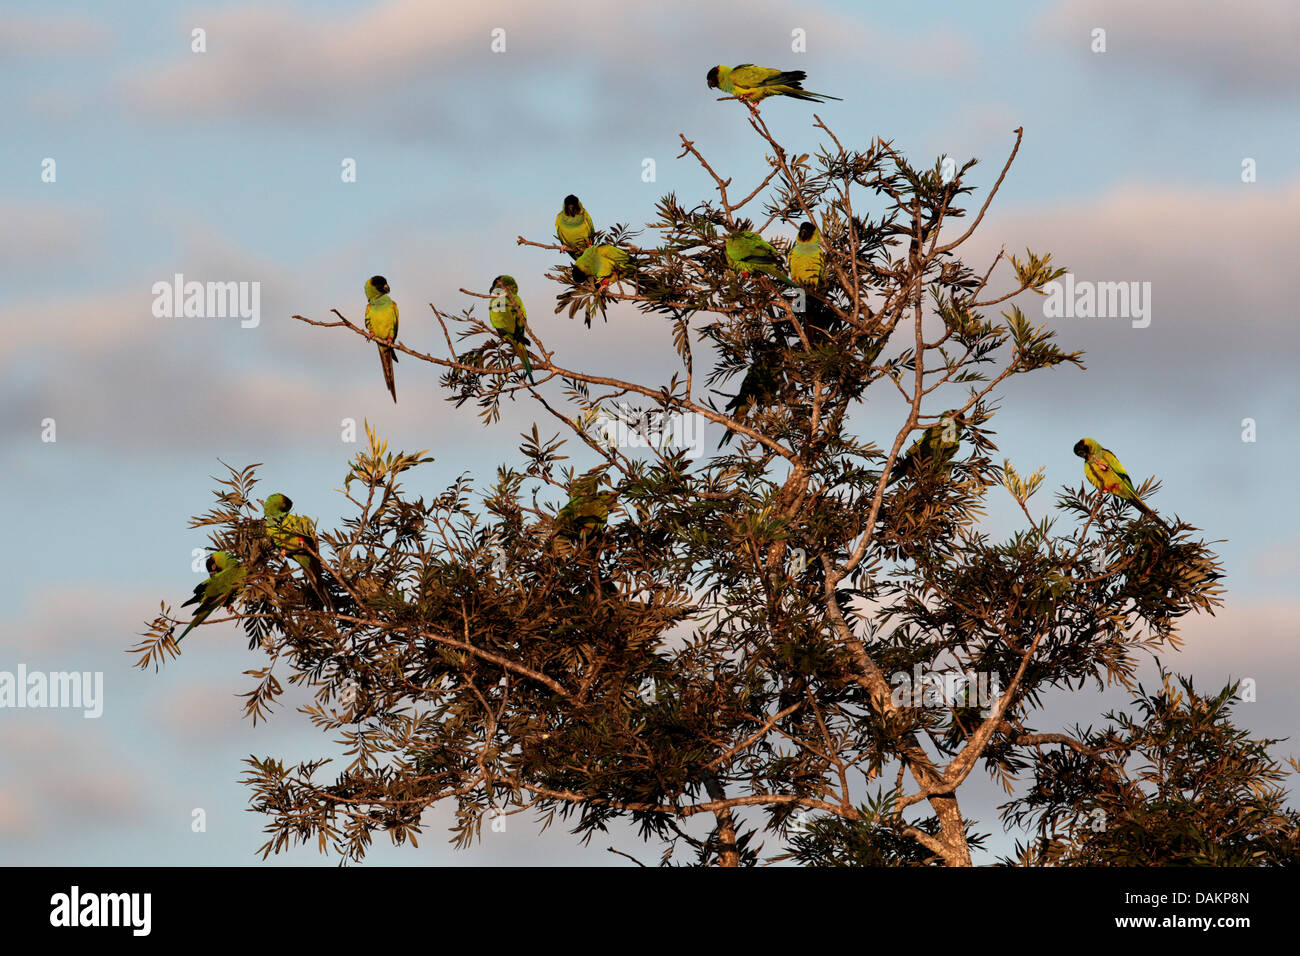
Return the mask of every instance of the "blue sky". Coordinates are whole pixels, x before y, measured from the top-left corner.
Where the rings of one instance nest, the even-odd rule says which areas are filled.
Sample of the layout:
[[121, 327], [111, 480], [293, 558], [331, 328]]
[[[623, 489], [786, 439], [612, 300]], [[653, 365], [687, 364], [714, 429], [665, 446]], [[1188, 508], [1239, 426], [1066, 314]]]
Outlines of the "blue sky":
[[[1062, 343], [1087, 350], [1087, 373], [1067, 369], [1008, 386], [997, 422], [1000, 450], [1024, 472], [1047, 466], [1045, 498], [1080, 479], [1070, 447], [1080, 433], [1103, 439], [1137, 476], [1164, 479], [1155, 503], [1224, 539], [1229, 603], [1218, 616], [1187, 622], [1188, 648], [1170, 661], [1208, 686], [1239, 675], [1259, 678], [1260, 696], [1239, 718], [1256, 731], [1283, 737], [1296, 729], [1297, 516], [1294, 507], [1297, 317], [1289, 280], [1299, 253], [1300, 163], [1294, 112], [1300, 16], [1288, 0], [1210, 2], [808, 3], [566, 5], [561, 18], [542, 5], [479, 3], [453, 13], [413, 0], [370, 3], [28, 4], [9, 2], [1, 29], [0, 284], [3, 317], [0, 448], [10, 546], [0, 553], [0, 668], [104, 670], [107, 708], [97, 722], [57, 711], [0, 713], [0, 860], [31, 863], [249, 863], [260, 827], [235, 779], [248, 752], [311, 756], [321, 745], [304, 720], [287, 708], [268, 727], [241, 724], [236, 697], [255, 658], [231, 630], [206, 630], [160, 675], [134, 673], [124, 652], [163, 598], [176, 605], [194, 585], [189, 553], [206, 542], [185, 520], [206, 507], [219, 463], [264, 462], [262, 492], [283, 489], [326, 524], [339, 516], [337, 488], [354, 447], [339, 440], [341, 418], [370, 419], [399, 449], [431, 448], [438, 459], [411, 487], [434, 492], [462, 471], [491, 473], [535, 416], [519, 404], [491, 430], [441, 400], [433, 371], [399, 364], [397, 408], [384, 393], [372, 349], [288, 318], [339, 309], [357, 319], [362, 279], [383, 271], [403, 309], [403, 339], [417, 349], [440, 345], [427, 301], [456, 312], [498, 272], [517, 276], [535, 323], [579, 366], [616, 368], [650, 381], [671, 367], [663, 330], [619, 311], [589, 333], [550, 311], [546, 252], [516, 246], [517, 234], [544, 241], [562, 195], [577, 190], [600, 224], [647, 221], [660, 194], [702, 199], [710, 182], [678, 154], [682, 132], [740, 184], [762, 178], [762, 152], [736, 104], [717, 103], [702, 78], [712, 63], [750, 61], [807, 70], [808, 88], [845, 98], [816, 109], [848, 143], [883, 135], [913, 159], [980, 157], [975, 183], [988, 185], [1022, 125], [1025, 144], [974, 246], [1048, 251], [1082, 278], [1151, 281], [1155, 314], [1147, 330], [1112, 320], [1056, 320]], [[375, 847], [373, 863], [612, 862], [612, 856], [512, 822], [512, 831], [455, 854], [434, 825], [418, 850]], [[262, 323], [250, 330], [231, 319], [155, 319], [150, 287], [179, 271], [189, 278], [261, 282]], [[791, 149], [817, 146], [806, 105], [778, 101], [763, 116]], [[1087, 719], [1122, 697], [1079, 694], [1053, 704], [1052, 719]], [[898, 415], [885, 398], [862, 413], [863, 428], [886, 428]], [[190, 809], [209, 809], [208, 833], [189, 832]], [[207, 30], [207, 53], [190, 52], [192, 28]], [[1107, 30], [1106, 53], [1089, 51], [1092, 28]], [[357, 160], [358, 182], [340, 182], [343, 158]], [[506, 29], [506, 53], [489, 51], [492, 28]], [[794, 28], [807, 30], [807, 53], [790, 52]], [[1241, 442], [1242, 419], [1257, 421], [1257, 442]], [[278, 862], [329, 862], [304, 849]], [[43, 158], [57, 161], [57, 181], [41, 182]], [[991, 530], [1009, 530], [1014, 516], [995, 510]], [[657, 182], [641, 182], [643, 159], [656, 160]], [[41, 442], [43, 419], [56, 420], [57, 442]], [[1256, 160], [1257, 182], [1241, 182], [1244, 158]]]

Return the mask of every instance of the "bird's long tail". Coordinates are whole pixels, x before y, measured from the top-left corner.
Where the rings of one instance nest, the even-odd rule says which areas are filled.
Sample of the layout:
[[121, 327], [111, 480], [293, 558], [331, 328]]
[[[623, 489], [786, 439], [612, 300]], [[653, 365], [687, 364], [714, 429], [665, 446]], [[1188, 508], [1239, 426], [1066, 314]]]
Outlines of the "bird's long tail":
[[806, 294], [806, 316], [805, 325], [827, 332], [836, 322], [837, 317], [832, 309], [821, 296], [810, 290]]
[[842, 101], [842, 98], [803, 90], [787, 90], [786, 95], [802, 100], [814, 102], [824, 102], [829, 100]]
[[386, 385], [395, 403], [397, 400], [395, 388], [395, 381], [393, 365], [396, 357], [392, 349], [381, 345], [380, 352], [381, 364]]
[[516, 351], [520, 359], [530, 384], [535, 384], [531, 363], [528, 354], [525, 344], [516, 344]]
[[914, 474], [917, 464], [917, 457], [904, 454], [896, 460], [886, 484], [887, 489], [899, 481]]
[[196, 626], [204, 621], [211, 612], [211, 608], [205, 610], [201, 609], [197, 612], [191, 621], [187, 626], [175, 640], [175, 644], [179, 644], [182, 639]]
[[333, 603], [326, 583], [328, 578], [332, 578], [330, 572], [324, 569], [319, 558], [311, 555], [306, 570], [306, 576], [311, 587], [312, 594], [319, 602], [322, 607], [333, 610]]
[[1167, 533], [1170, 530], [1168, 525], [1157, 515], [1155, 511], [1148, 506], [1139, 498], [1135, 497], [1129, 499], [1142, 514], [1150, 518], [1163, 528]]

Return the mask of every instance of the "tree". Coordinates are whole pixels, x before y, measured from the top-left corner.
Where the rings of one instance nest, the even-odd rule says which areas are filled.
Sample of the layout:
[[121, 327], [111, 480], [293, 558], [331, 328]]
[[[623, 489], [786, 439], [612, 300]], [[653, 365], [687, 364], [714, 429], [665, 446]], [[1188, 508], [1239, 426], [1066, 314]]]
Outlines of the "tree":
[[1161, 689], [1150, 693], [1140, 686], [1133, 702], [1139, 715], [1107, 713], [1111, 726], [1097, 732], [1075, 728], [1067, 747], [1034, 753], [1035, 783], [1027, 794], [1003, 807], [1004, 818], [1018, 825], [1034, 823], [1037, 837], [1027, 845], [1017, 845], [1018, 863], [1078, 866], [1231, 866], [1300, 864], [1300, 814], [1284, 806], [1288, 792], [1279, 784], [1289, 773], [1267, 753], [1277, 739], [1253, 739], [1230, 720], [1240, 684], [1230, 684], [1211, 696], [1196, 693], [1191, 679], [1177, 678], [1161, 667]]
[[[515, 354], [470, 307], [456, 317], [433, 306], [448, 354], [395, 349], [441, 369], [448, 400], [497, 422], [502, 399], [527, 396], [559, 432], [524, 434], [518, 464], [502, 466], [483, 489], [464, 475], [433, 500], [407, 496], [398, 477], [428, 458], [390, 452], [368, 425], [369, 447], [351, 463], [343, 491], [355, 511], [338, 530], [319, 533], [320, 559], [340, 588], [324, 608], [267, 545], [254, 504], [255, 468], [231, 472], [213, 510], [195, 521], [250, 568], [235, 616], [271, 658], [248, 697], [247, 713], [256, 721], [281, 692], [277, 664], [317, 691], [310, 718], [346, 743], [353, 762], [327, 780], [323, 761], [249, 760], [253, 807], [268, 816], [266, 855], [300, 839], [359, 861], [376, 830], [415, 841], [422, 811], [442, 799], [456, 802], [456, 843], [473, 841], [487, 814], [530, 812], [545, 826], [558, 814], [585, 840], [622, 818], [662, 845], [665, 862], [682, 846], [700, 863], [739, 865], [788, 854], [806, 862], [968, 865], [982, 837], [961, 811], [958, 790], [979, 765], [1009, 787], [1039, 762], [1047, 739], [1028, 724], [1048, 691], [1131, 679], [1141, 652], [1177, 644], [1180, 617], [1221, 603], [1217, 557], [1177, 518], [1166, 530], [1082, 486], [1063, 489], [1050, 512], [1031, 503], [1044, 478], [992, 461], [997, 388], [1010, 377], [1082, 362], [1010, 302], [1061, 275], [1048, 255], [998, 256], [974, 270], [959, 257], [1007, 175], [1023, 135], [964, 230], [972, 159], [952, 174], [914, 167], [886, 141], [850, 151], [818, 117], [827, 142], [814, 157], [785, 150], [753, 109], [749, 121], [769, 154], [770, 172], [743, 195], [683, 135], [682, 150], [713, 177], [717, 197], [688, 207], [671, 194], [659, 201], [655, 245], [638, 246], [626, 225], [595, 237], [628, 253], [630, 263], [607, 284], [554, 265], [558, 312], [590, 322], [620, 302], [662, 322], [680, 363], [668, 382], [635, 382], [565, 366], [536, 321], [529, 330], [536, 386], [522, 379]], [[730, 268], [723, 242], [732, 231], [753, 230], [788, 251], [770, 227], [808, 219], [821, 229], [826, 275], [814, 286]], [[601, 430], [618, 413], [646, 430], [679, 415], [733, 430], [728, 452], [698, 459], [658, 441], [638, 450], [608, 442]], [[901, 398], [898, 427], [877, 443], [853, 418], [871, 392]], [[979, 526], [991, 494], [1010, 494], [1026, 518], [1023, 530], [996, 542]], [[165, 607], [138, 650], [142, 667], [165, 659], [175, 621]], [[748, 402], [722, 403], [705, 392], [756, 367]], [[598, 488], [605, 517], [577, 527], [571, 519]], [[374, 338], [335, 309], [336, 321], [300, 320]], [[1088, 750], [1088, 742], [1053, 734], [1050, 746]]]

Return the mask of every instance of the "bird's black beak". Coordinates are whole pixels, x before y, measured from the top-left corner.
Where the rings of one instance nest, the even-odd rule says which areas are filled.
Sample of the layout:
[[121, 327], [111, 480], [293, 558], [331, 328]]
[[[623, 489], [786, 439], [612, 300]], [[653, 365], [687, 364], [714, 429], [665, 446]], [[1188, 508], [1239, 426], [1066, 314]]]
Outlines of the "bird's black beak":
[[1073, 453], [1077, 456], [1083, 458], [1087, 458], [1088, 454], [1088, 450], [1084, 441], [1080, 439], [1073, 447]]

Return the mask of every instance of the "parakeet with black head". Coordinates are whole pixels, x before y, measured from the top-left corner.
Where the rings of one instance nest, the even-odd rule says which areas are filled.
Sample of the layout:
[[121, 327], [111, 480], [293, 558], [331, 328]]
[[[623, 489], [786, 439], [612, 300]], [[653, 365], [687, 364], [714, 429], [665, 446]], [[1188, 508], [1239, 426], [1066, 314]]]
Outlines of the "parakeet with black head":
[[273, 544], [281, 554], [297, 563], [303, 569], [314, 592], [328, 605], [331, 599], [325, 586], [326, 573], [319, 557], [319, 546], [314, 522], [307, 517], [292, 513], [292, 500], [282, 493], [276, 493], [269, 496], [263, 503], [265, 529]]
[[946, 474], [960, 446], [961, 428], [966, 420], [953, 409], [943, 413], [939, 422], [925, 429], [920, 436], [896, 462], [887, 484], [891, 485], [905, 477], [916, 478], [923, 475], [942, 477]]
[[219, 607], [231, 607], [247, 577], [247, 571], [235, 556], [225, 551], [217, 551], [208, 556], [205, 566], [210, 576], [194, 588], [193, 596], [181, 606], [198, 604], [193, 619], [176, 640], [177, 644], [196, 626], [204, 621]]
[[[778, 393], [777, 358], [771, 349], [760, 349], [756, 354], [740, 385], [738, 392], [725, 406], [725, 410], [736, 420], [746, 422], [756, 409], [770, 405]], [[719, 449], [726, 445], [734, 435], [734, 431], [729, 428], [718, 444]]]
[[593, 316], [597, 310], [606, 318], [604, 293], [611, 283], [635, 273], [637, 267], [631, 256], [626, 250], [611, 244], [589, 245], [575, 261], [571, 271], [574, 284], [582, 284], [591, 279], [595, 279], [597, 295], [588, 301], [584, 318], [586, 326], [590, 328]]
[[1084, 460], [1084, 475], [1095, 488], [1131, 502], [1139, 511], [1167, 529], [1167, 525], [1140, 499], [1128, 474], [1114, 454], [1092, 438], [1082, 438], [1073, 446], [1073, 453]]
[[557, 514], [557, 531], [563, 537], [572, 541], [598, 533], [606, 527], [611, 508], [617, 500], [616, 492], [599, 490], [606, 479], [603, 469], [596, 469], [574, 480], [569, 500]]
[[[364, 286], [367, 302], [365, 313], [365, 328], [375, 336], [390, 343], [395, 342], [399, 326], [399, 309], [391, 298], [388, 282], [383, 276], [375, 275], [366, 281]], [[396, 403], [395, 381], [393, 365], [398, 359], [394, 349], [380, 343], [378, 347], [385, 383]]]
[[580, 253], [592, 243], [594, 236], [594, 227], [591, 217], [576, 195], [570, 194], [564, 198], [562, 209], [557, 215], [555, 225], [557, 238], [566, 249], [571, 258], [577, 259]]
[[833, 310], [818, 292], [824, 276], [824, 265], [821, 233], [812, 221], [805, 221], [800, 227], [794, 244], [788, 256], [788, 261], [791, 278], [803, 288], [805, 323], [811, 327], [827, 331], [838, 324], [838, 318]]
[[489, 307], [489, 317], [491, 326], [500, 336], [511, 344], [523, 367], [530, 383], [535, 383], [527, 348], [529, 340], [526, 334], [526, 311], [519, 295], [517, 282], [510, 275], [500, 275], [493, 279], [491, 287], [492, 298]]
[[715, 66], [708, 71], [706, 79], [709, 88], [715, 88], [753, 104], [771, 96], [780, 95], [813, 102], [823, 102], [842, 98], [810, 92], [802, 88], [802, 81], [807, 78], [804, 71], [784, 71], [747, 64], [740, 64], [734, 67], [722, 65]]
[[627, 251], [615, 245], [608, 244], [588, 245], [577, 258], [572, 268], [572, 277], [574, 282], [581, 283], [592, 277], [596, 278], [602, 286], [608, 286], [610, 282], [630, 272], [632, 264], [630, 255]]
[[821, 283], [824, 272], [820, 232], [814, 224], [806, 221], [800, 225], [796, 241], [789, 255], [789, 266], [791, 278], [802, 286], [815, 287]]
[[725, 241], [725, 252], [728, 265], [743, 276], [756, 272], [766, 275], [782, 283], [792, 286], [796, 284], [780, 268], [781, 261], [779, 255], [773, 246], [756, 233], [745, 230], [739, 230], [729, 234]]

